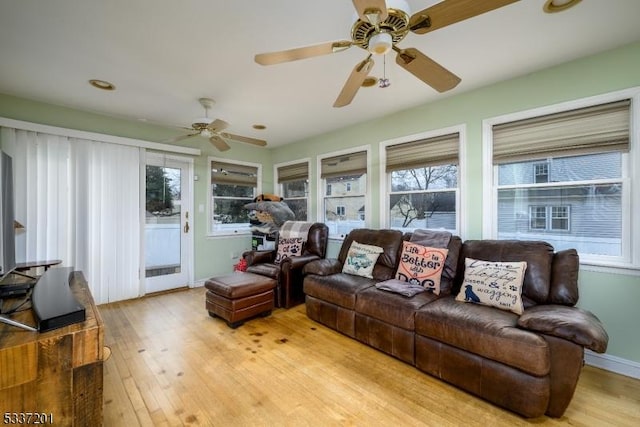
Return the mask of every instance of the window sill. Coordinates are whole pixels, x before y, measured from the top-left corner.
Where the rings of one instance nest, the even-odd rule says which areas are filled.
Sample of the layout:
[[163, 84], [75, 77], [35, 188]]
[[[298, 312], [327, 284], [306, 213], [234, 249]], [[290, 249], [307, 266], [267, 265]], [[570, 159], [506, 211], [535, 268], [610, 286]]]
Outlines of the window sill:
[[251, 230], [243, 230], [239, 231], [223, 231], [211, 233], [207, 234], [206, 238], [211, 239], [219, 238], [240, 237], [251, 236]]
[[640, 276], [640, 267], [629, 264], [599, 263], [591, 261], [580, 261], [580, 268], [585, 271], [596, 272], [601, 273], [614, 274], [634, 276]]

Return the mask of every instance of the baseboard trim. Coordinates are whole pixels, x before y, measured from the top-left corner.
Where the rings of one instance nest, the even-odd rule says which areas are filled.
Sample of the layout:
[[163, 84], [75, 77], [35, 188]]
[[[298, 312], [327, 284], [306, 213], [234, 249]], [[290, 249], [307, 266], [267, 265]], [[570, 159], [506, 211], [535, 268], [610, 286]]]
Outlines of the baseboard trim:
[[589, 350], [585, 350], [585, 363], [589, 365], [640, 380], [640, 363], [607, 354], [599, 354]]

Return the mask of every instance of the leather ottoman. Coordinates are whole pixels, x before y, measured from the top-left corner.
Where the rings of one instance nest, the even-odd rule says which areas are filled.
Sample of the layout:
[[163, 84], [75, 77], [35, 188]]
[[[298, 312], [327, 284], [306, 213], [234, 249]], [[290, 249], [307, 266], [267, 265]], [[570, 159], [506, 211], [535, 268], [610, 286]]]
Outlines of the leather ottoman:
[[276, 280], [263, 276], [247, 272], [236, 272], [229, 275], [211, 278], [205, 282], [206, 291], [206, 308], [212, 317], [218, 316], [225, 320], [230, 328], [235, 328], [243, 324], [245, 320], [259, 315], [268, 316], [274, 308], [274, 289], [277, 284]]

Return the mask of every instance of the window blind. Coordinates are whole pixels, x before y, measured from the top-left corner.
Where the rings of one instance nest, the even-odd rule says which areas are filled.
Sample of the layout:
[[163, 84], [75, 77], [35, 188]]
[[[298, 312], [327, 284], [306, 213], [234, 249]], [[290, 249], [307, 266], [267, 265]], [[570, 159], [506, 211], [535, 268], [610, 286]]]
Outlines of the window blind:
[[458, 164], [459, 133], [455, 133], [393, 145], [386, 146], [386, 172], [447, 164]]
[[361, 175], [367, 173], [367, 155], [366, 151], [362, 151], [333, 157], [326, 158], [321, 160], [321, 178], [323, 179], [351, 175]]
[[211, 161], [211, 177], [213, 184], [244, 185], [257, 186], [257, 177], [258, 167], [217, 161]]
[[299, 163], [283, 166], [277, 168], [277, 175], [278, 183], [288, 182], [308, 179], [309, 173], [308, 161]]
[[574, 155], [606, 151], [629, 151], [630, 99], [578, 109], [496, 125], [493, 126], [493, 158], [495, 164], [516, 161], [529, 160], [545, 156]]

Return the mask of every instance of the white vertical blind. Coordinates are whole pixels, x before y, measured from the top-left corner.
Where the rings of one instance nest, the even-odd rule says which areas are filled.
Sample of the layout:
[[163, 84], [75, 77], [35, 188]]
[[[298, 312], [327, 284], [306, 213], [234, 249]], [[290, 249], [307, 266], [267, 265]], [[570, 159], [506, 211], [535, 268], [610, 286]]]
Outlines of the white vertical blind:
[[14, 158], [16, 218], [26, 229], [16, 236], [17, 261], [31, 261], [49, 259], [61, 259], [64, 265], [83, 271], [88, 282], [94, 298], [98, 304], [136, 297], [143, 293], [139, 275], [140, 257], [140, 177], [139, 172], [140, 148], [83, 139], [71, 138], [3, 127], [1, 137], [2, 145]]

